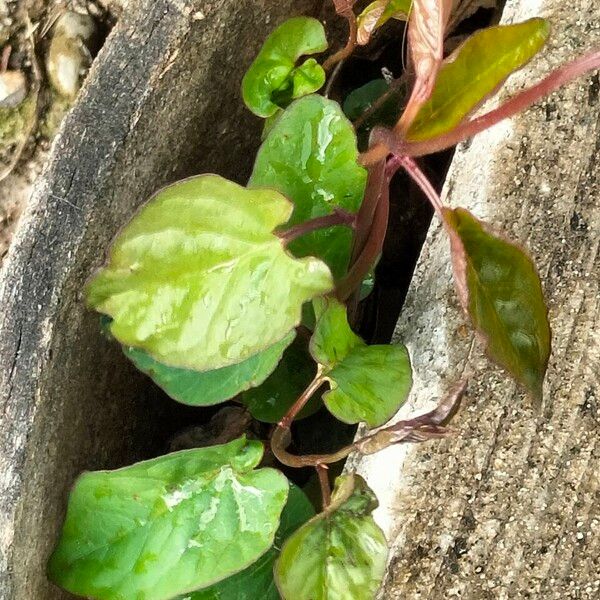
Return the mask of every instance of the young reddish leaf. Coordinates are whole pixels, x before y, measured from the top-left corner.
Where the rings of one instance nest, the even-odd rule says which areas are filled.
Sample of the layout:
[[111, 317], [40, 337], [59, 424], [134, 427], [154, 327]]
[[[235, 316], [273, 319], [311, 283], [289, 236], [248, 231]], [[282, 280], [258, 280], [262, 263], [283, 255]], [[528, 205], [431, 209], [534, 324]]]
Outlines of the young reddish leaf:
[[436, 136], [451, 130], [481, 104], [488, 96], [496, 91], [510, 74], [524, 66], [544, 45], [549, 33], [549, 26], [544, 19], [536, 18], [517, 24], [495, 26], [476, 32], [445, 61], [440, 69], [432, 95], [422, 106], [408, 130], [406, 136], [410, 141], [418, 141]]
[[276, 583], [283, 600], [370, 600], [374, 598], [384, 576], [388, 550], [384, 534], [374, 521], [371, 512], [377, 507], [377, 500], [362, 478], [356, 475], [344, 475], [337, 479], [329, 506], [295, 532], [284, 544], [274, 569]]
[[302, 303], [329, 291], [334, 285], [327, 265], [315, 258], [296, 259], [288, 253], [274, 230], [288, 221], [293, 208], [290, 202], [275, 190], [249, 190], [216, 175], [202, 175], [166, 187], [153, 197], [118, 235], [109, 253], [107, 264], [93, 277], [86, 289], [88, 302], [95, 309], [112, 317], [110, 332], [123, 344], [143, 349], [162, 364], [200, 371], [208, 371], [240, 363], [282, 340], [300, 321]]
[[410, 12], [412, 0], [376, 0], [367, 5], [357, 18], [358, 31], [357, 34], [357, 43], [360, 45], [366, 45], [370, 40], [372, 33], [392, 18], [407, 20]]
[[551, 334], [540, 279], [530, 258], [517, 246], [493, 234], [466, 209], [443, 209], [445, 225], [450, 237], [453, 269], [460, 300], [486, 345], [490, 357], [503, 367], [537, 399], [541, 399], [543, 381], [550, 353]]
[[408, 28], [408, 35], [409, 47], [415, 74], [415, 82], [412, 93], [398, 127], [399, 131], [407, 131], [421, 105], [429, 98], [434, 87], [438, 71], [443, 59], [443, 49], [445, 29], [448, 21], [453, 0], [414, 0], [412, 6]]
[[316, 91], [325, 83], [325, 73], [321, 66], [313, 59], [307, 59], [301, 66], [295, 67], [296, 61], [303, 55], [319, 53], [327, 49], [327, 42], [323, 26], [317, 19], [306, 17], [297, 17], [285, 21], [270, 34], [242, 81], [242, 93], [244, 101], [250, 110], [260, 117], [268, 117], [274, 115], [281, 106], [286, 106], [292, 100]]
[[163, 600], [211, 585], [248, 567], [272, 546], [288, 494], [288, 482], [280, 472], [270, 468], [255, 469], [263, 457], [263, 444], [243, 437], [224, 445], [181, 451], [116, 470], [85, 473], [78, 480], [71, 494], [65, 522], [60, 540], [48, 563], [50, 579], [73, 593], [100, 600], [132, 599]]
[[368, 346], [352, 331], [348, 323], [345, 306], [332, 298], [316, 301], [318, 321], [310, 345], [311, 353], [318, 363], [322, 378], [328, 381], [331, 389], [323, 395], [323, 401], [330, 412], [343, 422], [350, 423], [366, 422], [370, 427], [380, 426], [389, 420], [406, 400], [412, 384], [410, 361], [406, 348], [400, 344]]

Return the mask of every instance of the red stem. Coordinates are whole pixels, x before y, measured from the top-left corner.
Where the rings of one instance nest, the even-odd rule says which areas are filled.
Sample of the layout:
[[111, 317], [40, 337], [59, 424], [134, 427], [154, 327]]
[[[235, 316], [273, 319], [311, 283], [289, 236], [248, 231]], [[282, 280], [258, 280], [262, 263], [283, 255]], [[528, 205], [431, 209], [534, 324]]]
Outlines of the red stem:
[[297, 238], [317, 230], [339, 225], [343, 225], [351, 227], [355, 226], [356, 215], [339, 208], [335, 208], [333, 213], [312, 219], [296, 225], [277, 233], [278, 236], [286, 246]]
[[439, 195], [427, 177], [413, 159], [407, 156], [394, 156], [387, 163], [394, 162], [403, 167], [419, 187], [430, 202], [438, 216], [443, 220], [443, 211], [444, 207], [442, 203]]
[[331, 492], [329, 480], [328, 475], [328, 469], [327, 465], [321, 464], [317, 464], [315, 467], [318, 476], [321, 489], [324, 511], [328, 507], [331, 502]]
[[316, 393], [323, 383], [323, 380], [319, 372], [304, 391], [280, 421], [278, 425], [279, 428], [288, 429], [294, 419], [312, 396]]

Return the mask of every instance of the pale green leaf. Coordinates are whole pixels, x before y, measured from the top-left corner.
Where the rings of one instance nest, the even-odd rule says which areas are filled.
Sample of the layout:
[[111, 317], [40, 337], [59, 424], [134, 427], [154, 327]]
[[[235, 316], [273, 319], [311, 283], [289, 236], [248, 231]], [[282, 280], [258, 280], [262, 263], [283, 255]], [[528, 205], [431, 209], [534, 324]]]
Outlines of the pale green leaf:
[[311, 57], [302, 64], [296, 67], [297, 60], [302, 56], [321, 52], [327, 49], [327, 42], [323, 25], [316, 19], [308, 17], [295, 17], [284, 22], [269, 35], [256, 58], [243, 78], [242, 93], [244, 101], [250, 110], [261, 117], [269, 117], [276, 113], [280, 107], [285, 107], [292, 100], [317, 91], [325, 83], [325, 73], [321, 66]]
[[351, 329], [348, 323], [345, 306], [331, 298], [316, 302], [318, 319], [316, 328], [310, 344], [311, 353], [320, 366], [320, 373], [329, 383], [331, 389], [323, 395], [323, 401], [330, 412], [339, 419], [347, 423], [365, 422], [371, 427], [382, 425], [392, 417], [407, 398], [412, 382], [410, 360], [406, 348], [400, 344], [367, 346]]
[[432, 94], [419, 110], [407, 133], [407, 138], [413, 142], [428, 139], [450, 131], [461, 122], [490, 95], [495, 92], [510, 74], [522, 67], [545, 45], [549, 32], [548, 22], [543, 19], [536, 18], [517, 24], [495, 26], [480, 30], [469, 37], [442, 65]]
[[280, 472], [272, 469], [254, 470], [262, 458], [262, 443], [241, 438], [228, 444], [179, 452], [117, 470], [86, 473], [79, 478], [70, 496], [66, 519], [58, 545], [49, 561], [49, 576], [56, 583], [72, 593], [100, 600], [163, 600], [210, 585], [242, 570], [253, 563], [271, 547], [288, 494], [288, 482]]
[[[282, 512], [280, 526], [276, 534], [274, 545], [261, 557], [245, 570], [205, 589], [193, 593], [187, 596], [187, 600], [279, 600], [280, 596], [277, 591], [273, 576], [273, 566], [283, 542], [296, 530], [315, 514], [314, 508], [303, 492], [291, 483], [288, 500]], [[186, 600], [183, 596], [180, 600]]]
[[447, 228], [450, 234], [454, 272], [461, 301], [485, 343], [490, 357], [505, 369], [538, 399], [542, 397], [542, 386], [550, 354], [551, 334], [540, 280], [532, 261], [519, 247], [492, 233], [467, 210], [459, 208], [453, 210], [445, 209], [444, 214]]
[[280, 342], [300, 322], [302, 303], [330, 290], [333, 284], [327, 265], [314, 258], [294, 259], [272, 231], [289, 219], [293, 206], [274, 190], [249, 190], [215, 175], [203, 175], [186, 180], [163, 189], [143, 207], [117, 237], [110, 251], [108, 261], [87, 286], [88, 302], [93, 308], [112, 317], [110, 331], [122, 344], [143, 349], [162, 364], [201, 371], [207, 371], [239, 363]]
[[370, 513], [377, 505], [375, 497], [364, 481], [358, 476], [347, 475], [338, 478], [330, 506], [299, 529], [287, 540], [275, 565], [275, 577], [280, 594], [284, 600], [373, 600], [384, 576], [388, 550], [384, 534], [374, 521]]
[[376, 0], [366, 6], [364, 10], [357, 16], [357, 41], [359, 45], [364, 45], [368, 43], [373, 32], [377, 29], [382, 26], [392, 18], [407, 20], [411, 9], [412, 0]]
[[[352, 126], [337, 103], [314, 94], [293, 102], [273, 125], [258, 153], [249, 185], [253, 188], [272, 188], [279, 191], [294, 203], [294, 211], [289, 225], [294, 225], [332, 212], [336, 206], [352, 213], [357, 212], [363, 198], [366, 182], [366, 170], [357, 163], [358, 153], [355, 134]], [[328, 264], [336, 278], [343, 276], [347, 269], [351, 250], [352, 232], [348, 227], [337, 226], [314, 232], [299, 238], [290, 244], [290, 250], [297, 256], [316, 256]]]

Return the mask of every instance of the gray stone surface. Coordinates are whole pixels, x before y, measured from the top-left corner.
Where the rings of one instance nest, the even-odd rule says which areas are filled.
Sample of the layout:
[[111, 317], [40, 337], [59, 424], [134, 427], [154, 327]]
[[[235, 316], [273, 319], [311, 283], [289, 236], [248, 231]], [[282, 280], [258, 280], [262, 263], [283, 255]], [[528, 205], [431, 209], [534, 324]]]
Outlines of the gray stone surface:
[[247, 177], [259, 135], [259, 122], [243, 108], [239, 92], [241, 75], [251, 61], [267, 31], [287, 16], [317, 9], [318, 0], [212, 0], [141, 0], [129, 3], [95, 63], [78, 102], [55, 143], [47, 169], [20, 224], [10, 255], [0, 276], [0, 572], [0, 598], [8, 600], [44, 600], [64, 597], [44, 578], [45, 562], [57, 535], [70, 485], [81, 470], [119, 466], [156, 450], [161, 444], [174, 407], [149, 394], [146, 381], [126, 364], [118, 349], [100, 337], [97, 318], [83, 307], [82, 287], [92, 270], [99, 265], [109, 240], [134, 209], [161, 185], [193, 173], [216, 171], [242, 183]]
[[[600, 262], [598, 253], [600, 218], [599, 162], [600, 157], [599, 82], [597, 73], [564, 88], [525, 113], [459, 147], [445, 189], [446, 202], [468, 208], [528, 248], [539, 267], [549, 305], [554, 338], [542, 411], [536, 412], [512, 382], [486, 361], [458, 306], [452, 282], [447, 239], [437, 222], [431, 227], [395, 337], [409, 347], [416, 373], [415, 393], [401, 414], [420, 412], [431, 407], [433, 400], [464, 374], [471, 374], [471, 383], [460, 413], [453, 423], [458, 433], [446, 441], [395, 448], [357, 463], [383, 501], [377, 515], [393, 545], [390, 573], [381, 596], [391, 600], [466, 598], [474, 600], [530, 598], [549, 599], [600, 599], [599, 377], [600, 373]], [[510, 91], [532, 82], [557, 65], [600, 44], [600, 4], [595, 0], [577, 0], [568, 4], [557, 0], [509, 1], [503, 16], [506, 23], [538, 15], [549, 17], [554, 30], [549, 50], [509, 82]]]

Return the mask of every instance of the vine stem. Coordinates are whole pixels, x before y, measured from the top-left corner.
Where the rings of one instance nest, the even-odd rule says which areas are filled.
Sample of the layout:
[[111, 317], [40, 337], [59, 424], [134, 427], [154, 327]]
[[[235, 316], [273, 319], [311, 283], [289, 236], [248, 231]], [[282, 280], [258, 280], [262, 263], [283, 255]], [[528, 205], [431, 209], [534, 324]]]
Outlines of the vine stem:
[[308, 401], [321, 386], [324, 382], [324, 379], [319, 369], [315, 377], [304, 391], [294, 403], [278, 424], [278, 428], [288, 430], [292, 422]]
[[355, 215], [344, 210], [336, 207], [333, 213], [315, 218], [296, 225], [277, 233], [277, 235], [286, 246], [297, 238], [317, 230], [339, 225], [345, 225], [354, 228], [356, 217]]
[[483, 131], [503, 120], [509, 118], [522, 111], [563, 85], [593, 69], [600, 67], [600, 51], [596, 51], [578, 58], [553, 72], [537, 84], [518, 93], [497, 108], [473, 119], [465, 121], [449, 132], [428, 140], [411, 142], [406, 140], [389, 130], [379, 130], [376, 143], [361, 155], [360, 162], [366, 166], [377, 163], [391, 152], [397, 155], [401, 155], [417, 157], [437, 152], [454, 146], [458, 143]]
[[321, 489], [323, 504], [323, 510], [327, 509], [331, 502], [331, 490], [328, 475], [328, 469], [327, 465], [321, 464], [317, 464], [315, 467], [318, 477]]
[[345, 17], [348, 22], [349, 28], [349, 33], [346, 45], [335, 53], [327, 58], [322, 65], [323, 69], [327, 72], [337, 64], [350, 56], [356, 47], [358, 30], [357, 25], [356, 18], [352, 9], [352, 3], [347, 3], [343, 2], [339, 4], [345, 5], [342, 8], [338, 8], [338, 3], [336, 3], [336, 10], [340, 16]]
[[440, 197], [427, 177], [422, 171], [415, 161], [411, 157], [405, 156], [394, 156], [388, 161], [388, 165], [393, 162], [404, 168], [405, 170], [419, 187], [430, 202], [439, 218], [444, 220], [443, 212], [444, 208]]

